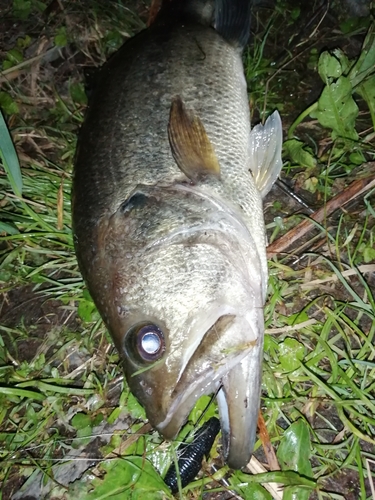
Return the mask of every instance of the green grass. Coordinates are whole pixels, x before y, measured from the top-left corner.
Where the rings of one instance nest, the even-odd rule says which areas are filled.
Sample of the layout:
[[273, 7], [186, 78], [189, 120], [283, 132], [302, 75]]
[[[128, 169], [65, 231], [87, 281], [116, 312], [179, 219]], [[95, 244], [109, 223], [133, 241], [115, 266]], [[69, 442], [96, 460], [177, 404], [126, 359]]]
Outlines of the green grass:
[[[7, 47], [2, 64], [0, 104], [13, 138], [16, 155], [0, 121], [1, 157], [0, 281], [2, 294], [2, 317], [0, 327], [0, 388], [1, 498], [7, 499], [26, 481], [27, 492], [43, 479], [45, 498], [171, 498], [161, 478], [174, 459], [177, 447], [203, 415], [205, 419], [216, 413], [216, 405], [203, 397], [175, 443], [164, 443], [158, 434], [144, 427], [145, 413], [125, 385], [117, 354], [82, 281], [74, 255], [70, 215], [70, 186], [77, 131], [84, 115], [83, 65], [101, 64], [123, 39], [144, 27], [145, 12], [116, 3], [94, 2], [88, 11], [83, 2], [69, 3], [46, 14], [46, 2], [18, 0], [7, 14], [8, 29], [16, 22], [25, 36], [6, 38]], [[281, 470], [252, 475], [230, 470], [222, 463], [220, 439], [216, 443], [199, 479], [181, 491], [180, 498], [202, 498], [204, 491], [223, 492], [228, 490], [247, 500], [271, 498], [262, 485], [276, 482], [285, 485], [284, 499], [332, 498], [371, 499], [368, 464], [375, 462], [375, 390], [374, 208], [374, 191], [363, 194], [353, 203], [315, 228], [310, 241], [321, 245], [279, 256], [270, 261], [269, 295], [265, 311], [266, 325], [262, 411]], [[371, 175], [374, 158], [375, 77], [373, 73], [375, 46], [373, 27], [359, 23], [336, 39], [340, 51], [324, 52], [319, 37], [334, 44], [331, 25], [309, 40], [309, 31], [293, 45], [293, 34], [300, 31], [303, 15], [281, 0], [272, 14], [260, 11], [254, 18], [255, 40], [245, 56], [253, 119], [262, 118], [275, 108], [280, 109], [288, 134], [284, 150], [284, 176], [316, 209], [359, 176]], [[298, 223], [298, 206], [290, 206], [284, 196], [265, 202], [270, 241]], [[85, 457], [85, 447], [99, 435], [89, 472], [65, 488], [62, 483], [72, 472], [63, 457], [78, 465]], [[42, 35], [65, 52], [64, 58], [47, 63], [33, 44], [43, 52]], [[362, 48], [345, 52], [355, 34], [365, 40]], [[311, 84], [317, 99], [307, 103], [302, 92]], [[260, 439], [256, 444], [256, 455], [262, 463]], [[302, 85], [299, 71], [308, 66]], [[17, 156], [21, 165], [22, 185], [17, 165]], [[285, 41], [288, 49], [283, 53], [281, 41]]]

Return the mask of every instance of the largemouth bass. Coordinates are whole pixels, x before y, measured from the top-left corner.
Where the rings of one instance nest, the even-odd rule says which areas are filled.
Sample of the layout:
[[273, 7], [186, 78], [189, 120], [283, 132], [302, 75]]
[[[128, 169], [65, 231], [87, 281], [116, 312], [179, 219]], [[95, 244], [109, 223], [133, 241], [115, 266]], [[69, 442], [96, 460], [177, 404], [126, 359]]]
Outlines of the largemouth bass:
[[130, 39], [103, 67], [80, 135], [73, 182], [73, 226], [76, 252], [82, 275], [121, 356], [129, 386], [145, 409], [150, 423], [169, 440], [177, 434], [198, 398], [204, 394], [217, 393], [225, 456], [229, 465], [236, 469], [244, 466], [250, 458], [254, 442], [259, 407], [264, 326], [263, 311], [267, 287], [266, 239], [261, 199], [270, 189], [281, 169], [282, 128], [278, 112], [270, 116], [264, 126], [258, 124], [251, 132], [247, 91], [241, 55], [249, 34], [250, 4], [249, 0], [173, 0], [165, 3], [152, 26]]

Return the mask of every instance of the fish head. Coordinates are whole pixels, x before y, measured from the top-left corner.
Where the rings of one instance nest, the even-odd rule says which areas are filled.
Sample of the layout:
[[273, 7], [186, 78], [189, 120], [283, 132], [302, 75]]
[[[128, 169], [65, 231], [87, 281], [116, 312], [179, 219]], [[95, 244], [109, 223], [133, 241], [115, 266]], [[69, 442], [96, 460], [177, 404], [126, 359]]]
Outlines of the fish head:
[[[206, 394], [220, 392], [219, 403], [226, 452], [234, 465], [245, 464], [251, 453], [255, 430], [248, 429], [249, 419], [255, 426], [259, 406], [260, 368], [263, 337], [263, 287], [265, 283], [256, 247], [245, 225], [234, 209], [194, 187], [180, 186], [169, 188], [137, 186], [115, 213], [102, 219], [98, 225], [95, 257], [91, 259], [92, 270], [84, 273], [97, 306], [108, 327], [123, 361], [124, 369], [130, 389], [144, 407], [150, 423], [169, 439], [176, 435], [199, 397]], [[254, 359], [249, 367], [246, 359]]]

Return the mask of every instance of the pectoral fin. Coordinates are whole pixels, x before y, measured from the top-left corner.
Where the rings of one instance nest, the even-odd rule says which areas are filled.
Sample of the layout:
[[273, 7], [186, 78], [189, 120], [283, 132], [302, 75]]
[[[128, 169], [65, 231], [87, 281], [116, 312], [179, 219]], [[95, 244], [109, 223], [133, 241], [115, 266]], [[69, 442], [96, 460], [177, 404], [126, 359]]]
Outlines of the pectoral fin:
[[208, 137], [203, 124], [198, 116], [186, 110], [184, 103], [180, 97], [173, 98], [171, 107], [168, 131], [172, 154], [178, 166], [192, 181], [196, 182], [208, 176], [220, 177], [220, 166], [213, 147]]
[[257, 187], [263, 198], [269, 192], [280, 173], [282, 166], [281, 152], [282, 148], [282, 125], [279, 113], [276, 110], [267, 120], [264, 126], [261, 124], [256, 125], [251, 132], [250, 137], [250, 169]]

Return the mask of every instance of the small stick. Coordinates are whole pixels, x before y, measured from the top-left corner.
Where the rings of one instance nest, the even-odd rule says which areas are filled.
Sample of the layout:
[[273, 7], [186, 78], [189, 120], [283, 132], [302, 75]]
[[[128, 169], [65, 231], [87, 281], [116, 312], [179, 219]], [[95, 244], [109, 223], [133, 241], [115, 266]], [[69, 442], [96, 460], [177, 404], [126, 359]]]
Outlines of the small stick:
[[[273, 500], [283, 500], [283, 486], [277, 483], [262, 483], [262, 485], [272, 496]], [[267, 472], [267, 469], [261, 464], [257, 458], [253, 455], [250, 460], [250, 461], [247, 465], [247, 467], [250, 471], [254, 475]]]
[[292, 244], [311, 230], [314, 226], [314, 222], [322, 223], [325, 219], [335, 211], [363, 193], [371, 189], [375, 186], [375, 180], [374, 176], [365, 178], [354, 181], [342, 192], [335, 196], [323, 207], [318, 210], [308, 219], [304, 220], [281, 237], [268, 246], [267, 251], [268, 258], [272, 258], [276, 255], [286, 251]]
[[[258, 420], [257, 423], [259, 434], [270, 470], [274, 471], [277, 470], [281, 470], [273, 447], [271, 443], [270, 438], [263, 416], [260, 409], [258, 416]], [[265, 483], [263, 485], [271, 494], [275, 500], [282, 500], [283, 496], [283, 485], [276, 483]], [[266, 470], [261, 463], [257, 460], [255, 456], [252, 456], [250, 461], [247, 465], [248, 469], [254, 474], [266, 472]]]
[[257, 424], [258, 426], [259, 435], [261, 439], [263, 447], [267, 460], [269, 466], [271, 471], [281, 470], [273, 447], [271, 443], [269, 434], [261, 411], [259, 411]]
[[60, 49], [55, 46], [43, 53], [41, 53], [36, 56], [29, 59], [23, 61], [16, 65], [6, 69], [0, 72], [0, 83], [6, 82], [19, 76], [22, 70], [26, 70], [28, 66], [34, 63], [39, 61], [55, 51]]
[[373, 500], [375, 500], [375, 490], [372, 472], [370, 466], [370, 462], [373, 464], [375, 464], [375, 462], [372, 460], [368, 458], [366, 458], [366, 467], [368, 475], [368, 478], [371, 490]]

